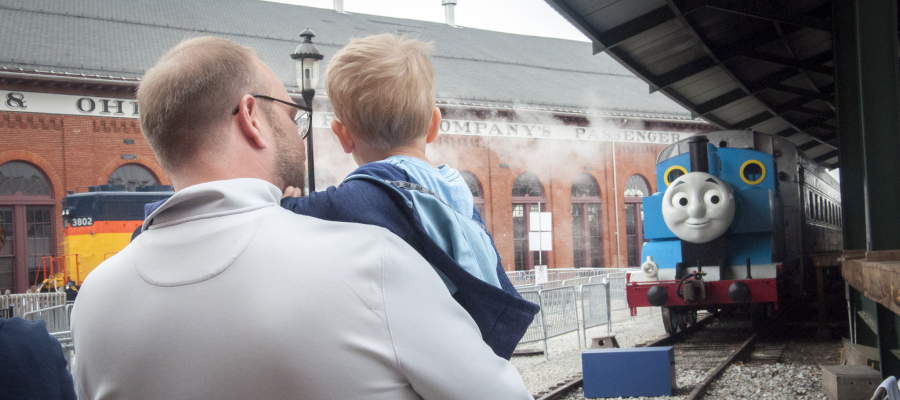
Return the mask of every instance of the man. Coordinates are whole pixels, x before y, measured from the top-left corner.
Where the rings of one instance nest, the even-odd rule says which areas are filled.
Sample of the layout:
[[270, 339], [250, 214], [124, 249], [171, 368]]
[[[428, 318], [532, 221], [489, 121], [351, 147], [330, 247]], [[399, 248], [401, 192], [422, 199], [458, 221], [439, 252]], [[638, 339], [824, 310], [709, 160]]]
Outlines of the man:
[[[45, 399], [76, 400], [72, 377], [66, 368], [66, 362], [59, 341], [48, 334], [45, 320], [27, 321], [21, 318], [3, 318], [0, 313], [0, 399], [8, 400]], [[6, 230], [0, 226], [0, 251], [6, 245]]]
[[293, 214], [278, 206], [284, 187], [303, 186], [303, 143], [291, 126], [299, 111], [273, 72], [249, 49], [220, 38], [196, 38], [177, 45], [146, 73], [138, 90], [142, 131], [175, 185], [176, 194], [146, 218], [142, 234], [125, 249], [93, 271], [82, 287], [72, 316], [80, 399], [140, 398], [145, 399], [321, 399], [332, 398], [391, 399], [437, 398], [530, 399], [516, 368], [493, 353], [481, 339], [477, 325], [451, 297], [438, 276], [414, 249], [386, 230], [372, 226], [324, 221]]

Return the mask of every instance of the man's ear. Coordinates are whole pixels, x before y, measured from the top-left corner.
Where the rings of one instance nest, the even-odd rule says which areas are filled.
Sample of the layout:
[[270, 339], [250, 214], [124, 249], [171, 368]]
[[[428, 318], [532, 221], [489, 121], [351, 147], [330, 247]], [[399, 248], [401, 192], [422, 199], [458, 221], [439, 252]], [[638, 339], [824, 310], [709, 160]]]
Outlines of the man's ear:
[[260, 104], [256, 100], [253, 96], [246, 94], [241, 99], [237, 116], [239, 126], [245, 139], [253, 146], [259, 148], [266, 148], [267, 144], [263, 138], [260, 129], [262, 125], [261, 119], [264, 114]]
[[355, 143], [352, 137], [349, 132], [349, 129], [342, 123], [336, 119], [332, 119], [330, 123], [332, 130], [337, 137], [341, 145], [344, 152], [350, 155], [355, 149]]
[[432, 143], [437, 137], [439, 133], [442, 119], [442, 116], [439, 108], [435, 106], [432, 116], [431, 120], [426, 137], [426, 144]]

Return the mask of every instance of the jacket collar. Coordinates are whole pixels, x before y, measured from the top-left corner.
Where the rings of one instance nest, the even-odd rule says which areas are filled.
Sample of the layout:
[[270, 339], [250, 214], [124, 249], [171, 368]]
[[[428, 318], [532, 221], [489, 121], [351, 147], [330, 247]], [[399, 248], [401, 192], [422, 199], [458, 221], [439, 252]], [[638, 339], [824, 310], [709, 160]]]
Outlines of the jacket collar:
[[264, 180], [252, 178], [241, 178], [231, 180], [215, 181], [194, 185], [179, 191], [146, 218], [143, 225], [142, 230], [155, 229], [201, 219], [210, 218], [247, 212], [267, 207], [278, 206], [282, 193], [277, 187]]

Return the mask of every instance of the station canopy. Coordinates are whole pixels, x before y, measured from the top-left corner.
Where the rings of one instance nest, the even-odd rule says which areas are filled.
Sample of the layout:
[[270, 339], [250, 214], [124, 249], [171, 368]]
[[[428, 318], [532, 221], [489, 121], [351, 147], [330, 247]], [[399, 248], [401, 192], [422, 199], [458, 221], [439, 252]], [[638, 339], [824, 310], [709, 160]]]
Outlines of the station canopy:
[[545, 0], [593, 41], [593, 54], [607, 53], [649, 84], [651, 92], [661, 92], [699, 117], [726, 129], [750, 129], [787, 138], [818, 163], [833, 169], [839, 165], [837, 148], [835, 88], [832, 41], [831, 0]]

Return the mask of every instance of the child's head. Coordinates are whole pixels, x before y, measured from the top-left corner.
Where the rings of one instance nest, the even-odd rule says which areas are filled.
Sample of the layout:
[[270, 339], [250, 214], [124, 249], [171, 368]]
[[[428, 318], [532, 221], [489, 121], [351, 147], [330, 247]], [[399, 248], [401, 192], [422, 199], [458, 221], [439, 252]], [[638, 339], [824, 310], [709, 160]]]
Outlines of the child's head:
[[328, 65], [324, 80], [328, 96], [337, 119], [354, 133], [356, 140], [363, 142], [373, 151], [386, 152], [409, 143], [427, 134], [435, 107], [435, 73], [429, 58], [432, 44], [390, 34], [381, 34], [359, 39], [355, 39], [333, 56]]

